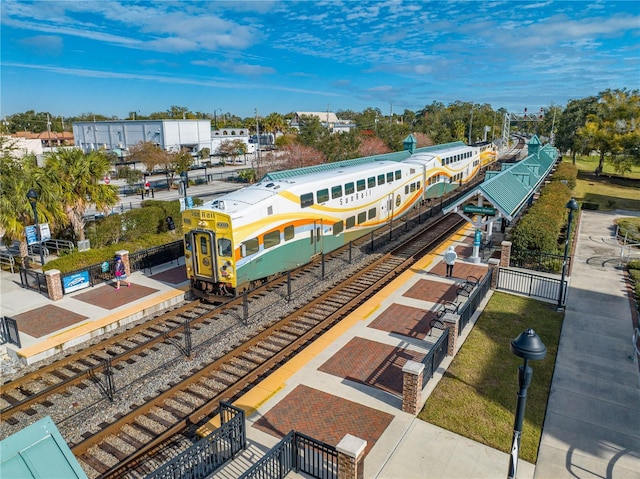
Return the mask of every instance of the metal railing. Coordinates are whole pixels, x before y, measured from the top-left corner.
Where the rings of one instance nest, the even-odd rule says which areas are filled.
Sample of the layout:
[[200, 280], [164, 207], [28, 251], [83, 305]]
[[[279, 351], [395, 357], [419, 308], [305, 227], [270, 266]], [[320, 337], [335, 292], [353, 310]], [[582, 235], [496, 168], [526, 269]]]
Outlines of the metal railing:
[[182, 239], [177, 241], [138, 252], [129, 254], [129, 263], [132, 272], [136, 271], [149, 269], [149, 273], [152, 274], [152, 268], [161, 264], [176, 261], [179, 265], [179, 258], [184, 256], [184, 247]]
[[220, 402], [220, 413], [222, 424], [217, 430], [204, 437], [170, 461], [152, 473], [146, 476], [146, 479], [203, 479], [232, 459], [237, 453], [246, 448], [246, 429], [244, 411], [228, 403]]
[[239, 479], [263, 479], [284, 478], [289, 472], [294, 471], [298, 473], [303, 473], [311, 477], [321, 479], [333, 479], [338, 477], [338, 454], [336, 448], [298, 432], [291, 430], [283, 439], [242, 475]]
[[44, 273], [22, 267], [20, 267], [19, 270], [20, 278], [22, 287], [30, 289], [36, 290], [41, 293], [48, 293], [48, 290]]
[[64, 252], [72, 252], [74, 249], [74, 245], [72, 241], [65, 240], [59, 239], [51, 239], [44, 241], [44, 245], [49, 251], [54, 250], [58, 255], [61, 251]]
[[492, 278], [492, 271], [488, 269], [488, 272], [479, 283], [472, 291], [465, 302], [459, 307], [458, 312], [460, 316], [458, 332], [458, 335], [460, 335], [469, 322], [490, 289]]
[[7, 316], [2, 316], [0, 323], [0, 344], [15, 344], [19, 348], [21, 348], [21, 344], [19, 334], [18, 325], [16, 320]]
[[[507, 291], [518, 293], [533, 297], [550, 300], [557, 300], [558, 298], [561, 280], [532, 273], [505, 268], [500, 267], [498, 271], [497, 289]], [[561, 304], [565, 304], [567, 289], [567, 282], [565, 280], [563, 290], [563, 298], [561, 298]]]
[[[511, 253], [510, 262], [510, 266], [520, 268], [549, 273], [561, 273], [564, 256], [539, 251], [514, 249]], [[570, 271], [571, 257], [567, 256], [567, 271]]]
[[425, 365], [425, 369], [423, 373], [423, 383], [422, 387], [424, 387], [433, 376], [438, 367], [447, 355], [450, 330], [445, 328], [442, 334], [431, 348], [428, 353], [423, 359], [421, 363]]

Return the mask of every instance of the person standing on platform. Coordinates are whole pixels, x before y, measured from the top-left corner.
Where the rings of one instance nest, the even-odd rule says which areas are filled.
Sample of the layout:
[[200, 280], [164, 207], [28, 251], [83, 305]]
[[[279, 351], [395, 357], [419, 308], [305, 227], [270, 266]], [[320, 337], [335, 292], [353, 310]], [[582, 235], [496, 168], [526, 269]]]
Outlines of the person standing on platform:
[[453, 270], [455, 263], [457, 259], [457, 255], [454, 249], [453, 245], [446, 250], [444, 254], [443, 259], [446, 265], [446, 277], [452, 277]]
[[120, 256], [116, 256], [116, 261], [114, 271], [116, 282], [116, 290], [120, 290], [120, 283], [123, 279], [127, 283], [127, 287], [131, 287], [131, 283], [127, 279], [125, 265]]

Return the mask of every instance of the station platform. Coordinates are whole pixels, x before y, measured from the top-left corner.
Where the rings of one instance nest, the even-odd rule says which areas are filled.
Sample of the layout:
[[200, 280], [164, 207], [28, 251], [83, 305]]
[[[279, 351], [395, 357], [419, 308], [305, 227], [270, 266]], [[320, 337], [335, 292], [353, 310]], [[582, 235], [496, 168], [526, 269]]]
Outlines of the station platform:
[[[293, 429], [333, 445], [338, 443], [347, 433], [367, 441], [364, 477], [384, 479], [435, 478], [484, 478], [505, 477], [509, 462], [509, 455], [435, 426], [402, 412], [398, 380], [405, 361], [425, 354], [432, 337], [428, 336], [428, 324], [436, 303], [455, 293], [455, 284], [469, 275], [480, 277], [487, 273], [487, 264], [471, 262], [472, 240], [470, 231], [464, 229], [361, 306], [314, 345], [284, 366], [235, 403], [247, 411], [248, 449], [235, 461], [214, 474], [218, 479], [234, 478]], [[637, 359], [633, 357], [631, 342], [633, 318], [623, 271], [608, 263], [590, 261], [605, 249], [614, 257], [618, 252], [610, 239], [614, 214], [582, 212], [562, 333], [537, 465], [519, 461], [518, 478], [640, 478], [640, 378]], [[14, 357], [36, 357], [64, 337], [70, 343], [113, 326], [181, 301], [187, 289], [184, 265], [167, 264], [148, 275], [138, 272], [131, 275], [132, 288], [123, 287], [118, 291], [108, 284], [74, 293], [55, 303], [42, 294], [20, 288], [18, 275], [0, 272], [0, 309], [3, 314], [26, 321], [28, 333], [21, 334], [22, 348], [8, 352]], [[451, 278], [446, 278], [442, 255], [450, 243], [454, 245], [459, 258]], [[425, 401], [452, 360], [448, 356], [421, 394]], [[463, 344], [472, 327], [466, 327], [459, 343]]]

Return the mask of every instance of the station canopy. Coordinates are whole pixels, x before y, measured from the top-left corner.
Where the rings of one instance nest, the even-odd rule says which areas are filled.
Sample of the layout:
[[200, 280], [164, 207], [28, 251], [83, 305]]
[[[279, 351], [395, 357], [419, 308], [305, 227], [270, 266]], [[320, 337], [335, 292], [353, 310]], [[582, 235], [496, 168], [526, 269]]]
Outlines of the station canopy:
[[[455, 202], [443, 209], [443, 213], [456, 212], [473, 202], [478, 205], [478, 199], [482, 198], [482, 206], [488, 210], [493, 208], [509, 221], [514, 219], [541, 185], [554, 166], [558, 155], [557, 149], [548, 144], [542, 146], [538, 137], [534, 135], [528, 143], [528, 156], [523, 160], [513, 163], [503, 163], [501, 171], [487, 171], [484, 182], [462, 197]], [[480, 214], [484, 211], [473, 211], [473, 206], [466, 209], [472, 214]]]

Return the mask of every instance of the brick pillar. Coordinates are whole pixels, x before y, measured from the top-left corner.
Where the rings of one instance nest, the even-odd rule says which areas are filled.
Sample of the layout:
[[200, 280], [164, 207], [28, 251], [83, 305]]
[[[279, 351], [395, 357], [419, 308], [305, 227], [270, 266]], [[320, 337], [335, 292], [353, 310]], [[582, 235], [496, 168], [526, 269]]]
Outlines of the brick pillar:
[[510, 261], [512, 242], [508, 241], [503, 241], [501, 244], [501, 251], [500, 266], [505, 267], [509, 267], [510, 265]]
[[449, 356], [453, 356], [456, 350], [458, 333], [459, 327], [459, 315], [451, 313], [446, 313], [442, 318], [444, 325], [449, 331], [447, 354]]
[[364, 479], [364, 454], [367, 443], [366, 441], [357, 437], [348, 434], [337, 444], [336, 449], [338, 453], [338, 479]]
[[498, 268], [500, 265], [500, 260], [499, 260], [495, 258], [490, 258], [488, 261], [488, 267], [492, 274], [491, 286], [489, 286], [493, 289], [497, 289], [498, 273]]
[[421, 404], [421, 394], [423, 379], [424, 364], [412, 360], [408, 360], [403, 367], [403, 384], [402, 407], [402, 411], [416, 416], [420, 412]]
[[129, 252], [126, 250], [121, 250], [116, 252], [116, 256], [121, 256], [123, 262], [125, 266], [125, 271], [127, 276], [130, 276], [131, 273], [130, 268], [129, 258], [128, 256]]
[[49, 298], [54, 301], [62, 299], [64, 295], [63, 290], [61, 276], [61, 271], [54, 269], [45, 271], [45, 276], [48, 294]]

